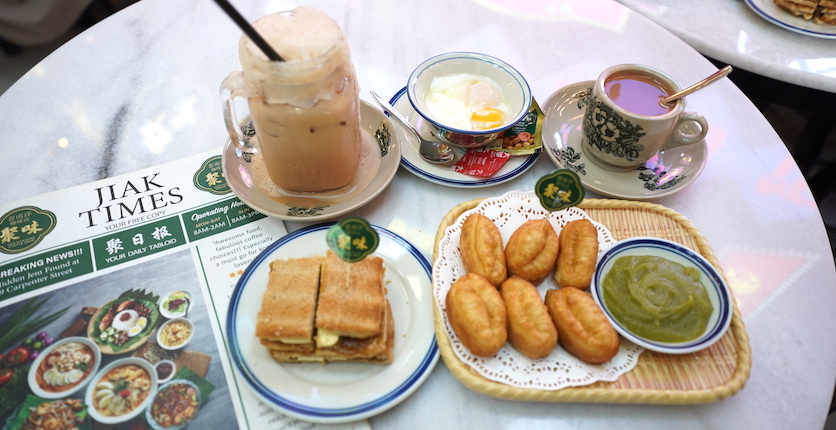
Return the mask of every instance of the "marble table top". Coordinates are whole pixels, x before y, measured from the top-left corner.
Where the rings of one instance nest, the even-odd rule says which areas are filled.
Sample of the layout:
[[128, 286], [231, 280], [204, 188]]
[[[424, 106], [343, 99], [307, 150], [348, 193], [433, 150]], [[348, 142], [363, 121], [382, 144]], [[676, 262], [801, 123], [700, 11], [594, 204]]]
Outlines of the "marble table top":
[[[802, 19], [776, 9], [772, 4], [772, 0], [707, 0], [696, 2], [685, 2], [673, 0], [616, 0], [652, 20], [680, 38], [702, 54], [757, 74], [781, 81], [826, 92], [836, 93], [836, 38], [836, 26], [825, 26], [815, 31], [794, 31], [786, 27], [800, 29], [816, 26], [800, 23]], [[756, 12], [755, 8], [769, 13], [770, 20]], [[812, 35], [814, 33], [826, 33], [829, 38]]]
[[[698, 227], [715, 251], [742, 312], [753, 354], [751, 375], [744, 388], [734, 396], [714, 403], [682, 406], [508, 401], [484, 396], [460, 384], [440, 361], [426, 382], [403, 403], [369, 420], [373, 428], [649, 428], [822, 428], [836, 381], [836, 339], [825, 330], [836, 325], [836, 273], [822, 218], [802, 174], [784, 144], [755, 106], [727, 79], [688, 97], [688, 109], [702, 113], [710, 123], [705, 169], [692, 185], [676, 193], [651, 200], [681, 213]], [[25, 75], [0, 97], [0, 129], [4, 179], [0, 184], [0, 201], [10, 202], [175, 160], [224, 145], [227, 135], [222, 120], [218, 87], [230, 71], [240, 70], [236, 45], [241, 32], [213, 2], [202, 0], [143, 0], [113, 15], [72, 39]], [[369, 89], [390, 98], [403, 88], [412, 69], [429, 56], [450, 51], [478, 51], [501, 58], [518, 69], [529, 82], [535, 100], [542, 103], [562, 87], [594, 79], [604, 68], [621, 63], [642, 63], [663, 69], [680, 82], [695, 82], [717, 69], [691, 46], [644, 16], [610, 0], [529, 1], [481, 0], [466, 2], [427, 0], [349, 2], [333, 0], [305, 1], [328, 12], [345, 30], [361, 86], [361, 98], [370, 101]], [[543, 153], [529, 170], [510, 181], [484, 188], [453, 188], [430, 182], [400, 167], [391, 183], [378, 197], [352, 213], [406, 237], [430, 259], [436, 230], [447, 211], [464, 201], [533, 188], [538, 178], [557, 169]], [[295, 6], [288, 1], [236, 0], [232, 2], [248, 20]], [[833, 43], [786, 33], [787, 39], [810, 45], [803, 54], [811, 57], [815, 47]], [[309, 224], [302, 222], [284, 222], [290, 232]], [[744, 9], [742, 2], [703, 1]], [[589, 191], [587, 197], [604, 197]], [[726, 8], [717, 7], [718, 18]]]

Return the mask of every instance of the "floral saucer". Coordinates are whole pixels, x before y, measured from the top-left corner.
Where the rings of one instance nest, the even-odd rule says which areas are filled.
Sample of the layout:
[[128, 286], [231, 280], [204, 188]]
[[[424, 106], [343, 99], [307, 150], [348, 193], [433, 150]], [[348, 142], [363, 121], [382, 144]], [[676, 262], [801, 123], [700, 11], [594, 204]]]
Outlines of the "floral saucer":
[[222, 167], [224, 175], [233, 192], [248, 206], [264, 214], [285, 220], [302, 222], [321, 221], [335, 218], [360, 207], [372, 200], [388, 186], [398, 169], [401, 155], [401, 143], [405, 137], [398, 133], [383, 113], [364, 101], [361, 101], [361, 129], [368, 138], [376, 141], [375, 145], [380, 148], [368, 148], [370, 142], [364, 142], [364, 157], [376, 157], [379, 152], [379, 162], [368, 164], [378, 166], [374, 175], [369, 175], [365, 182], [358, 179], [354, 187], [343, 195], [314, 194], [290, 195], [279, 198], [274, 197], [257, 185], [255, 179], [260, 156], [242, 152], [227, 138], [222, 154]]
[[584, 81], [561, 88], [551, 95], [542, 107], [545, 117], [543, 132], [544, 150], [558, 167], [570, 169], [577, 173], [586, 189], [611, 197], [638, 200], [654, 199], [676, 193], [693, 183], [704, 169], [707, 158], [707, 146], [705, 140], [689, 145], [683, 146], [660, 152], [641, 166], [629, 171], [616, 171], [603, 168], [592, 162], [583, 151], [581, 146], [583, 113], [583, 109], [578, 106], [578, 100], [590, 91], [594, 81]]

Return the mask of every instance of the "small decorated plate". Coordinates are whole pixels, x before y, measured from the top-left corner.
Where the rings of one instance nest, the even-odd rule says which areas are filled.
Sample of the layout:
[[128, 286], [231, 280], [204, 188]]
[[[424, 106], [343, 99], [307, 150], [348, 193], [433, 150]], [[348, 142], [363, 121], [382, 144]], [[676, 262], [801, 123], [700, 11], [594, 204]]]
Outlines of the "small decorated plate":
[[553, 162], [559, 167], [573, 170], [579, 175], [583, 184], [587, 189], [610, 197], [637, 200], [653, 199], [673, 194], [685, 188], [694, 182], [704, 169], [706, 161], [707, 146], [704, 140], [668, 151], [662, 151], [642, 165], [631, 171], [615, 171], [602, 168], [590, 160], [581, 147], [583, 111], [578, 105], [578, 101], [595, 81], [586, 81], [570, 85], [553, 93], [542, 107], [545, 117], [543, 129], [543, 139], [544, 149]]
[[191, 292], [184, 290], [174, 290], [159, 299], [159, 310], [163, 317], [170, 319], [180, 317], [184, 317], [194, 302], [194, 298]]
[[816, 37], [825, 38], [836, 39], [836, 25], [817, 24], [811, 20], [809, 21], [797, 16], [794, 16], [791, 12], [776, 5], [773, 0], [745, 0], [745, 2], [754, 12], [767, 21], [782, 28], [798, 33]]
[[245, 270], [232, 295], [226, 324], [230, 356], [237, 372], [259, 399], [287, 415], [310, 422], [339, 423], [359, 421], [383, 412], [397, 405], [420, 387], [436, 364], [439, 354], [434, 331], [431, 298], [430, 266], [419, 250], [395, 233], [373, 226], [379, 236], [379, 245], [373, 254], [384, 259], [386, 296], [391, 306], [395, 330], [394, 361], [387, 365], [360, 363], [277, 363], [255, 335], [256, 318], [266, 288], [270, 263], [276, 259], [298, 258], [326, 254], [326, 237], [331, 224], [319, 224], [290, 233], [265, 249]]
[[[321, 221], [335, 218], [363, 206], [382, 192], [389, 184], [397, 171], [400, 160], [402, 135], [394, 131], [399, 128], [392, 127], [387, 116], [366, 102], [361, 100], [361, 127], [366, 138], [364, 144], [363, 161], [378, 167], [375, 175], [359, 175], [355, 184], [349, 185], [349, 190], [333, 194], [329, 193], [289, 195], [278, 197], [271, 196], [256, 184], [257, 173], [255, 164], [260, 163], [260, 156], [243, 153], [227, 138], [222, 154], [222, 165], [223, 173], [230, 187], [239, 198], [250, 207], [261, 213], [281, 219], [300, 222]], [[375, 142], [367, 141], [372, 138]]]
[[157, 373], [158, 384], [162, 384], [172, 379], [176, 372], [177, 366], [175, 362], [171, 360], [165, 359], [157, 362], [154, 366]]
[[[539, 152], [525, 156], [512, 157], [492, 176], [487, 178], [467, 175], [454, 171], [451, 167], [454, 162], [447, 164], [432, 164], [425, 161], [419, 155], [419, 142], [414, 137], [404, 141], [400, 162], [408, 171], [425, 180], [442, 185], [464, 188], [474, 188], [492, 186], [514, 179], [530, 168], [537, 159]], [[433, 127], [416, 112], [406, 96], [406, 87], [395, 94], [389, 103], [394, 107], [404, 116], [423, 137], [429, 140], [436, 140], [431, 131]], [[458, 161], [464, 153], [464, 149], [453, 147]]]

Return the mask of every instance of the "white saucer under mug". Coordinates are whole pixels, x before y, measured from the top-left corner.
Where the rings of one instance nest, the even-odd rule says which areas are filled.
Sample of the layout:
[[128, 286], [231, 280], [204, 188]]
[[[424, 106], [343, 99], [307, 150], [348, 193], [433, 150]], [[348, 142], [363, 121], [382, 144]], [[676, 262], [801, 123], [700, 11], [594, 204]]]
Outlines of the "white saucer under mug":
[[550, 158], [558, 167], [570, 169], [577, 173], [586, 189], [610, 197], [637, 200], [653, 199], [673, 194], [685, 188], [694, 182], [704, 169], [707, 158], [707, 147], [705, 139], [693, 144], [662, 151], [642, 165], [630, 170], [620, 171], [604, 168], [591, 160], [582, 147], [582, 128], [584, 109], [577, 103], [590, 92], [594, 82], [590, 80], [569, 85], [554, 92], [541, 107], [545, 115], [543, 130], [544, 149]]

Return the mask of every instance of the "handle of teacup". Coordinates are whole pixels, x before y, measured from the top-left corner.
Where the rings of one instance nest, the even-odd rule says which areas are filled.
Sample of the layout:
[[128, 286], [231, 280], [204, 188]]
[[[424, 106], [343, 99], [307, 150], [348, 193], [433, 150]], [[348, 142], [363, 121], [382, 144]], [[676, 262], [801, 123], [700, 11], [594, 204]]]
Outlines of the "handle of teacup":
[[224, 120], [232, 143], [241, 150], [248, 153], [259, 153], [256, 141], [242, 132], [237, 114], [235, 110], [234, 102], [235, 98], [240, 97], [247, 98], [244, 89], [244, 80], [242, 72], [238, 71], [230, 73], [222, 83], [220, 88]]
[[[708, 124], [706, 120], [701, 114], [694, 112], [684, 112], [679, 118], [674, 131], [673, 136], [669, 143], [668, 147], [673, 147], [691, 144], [700, 141], [707, 135], [708, 129]], [[699, 126], [699, 131], [692, 133], [689, 131], [695, 124]]]

